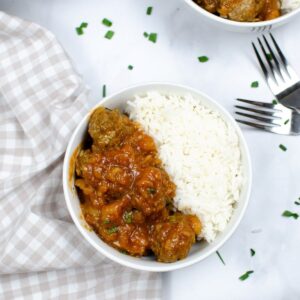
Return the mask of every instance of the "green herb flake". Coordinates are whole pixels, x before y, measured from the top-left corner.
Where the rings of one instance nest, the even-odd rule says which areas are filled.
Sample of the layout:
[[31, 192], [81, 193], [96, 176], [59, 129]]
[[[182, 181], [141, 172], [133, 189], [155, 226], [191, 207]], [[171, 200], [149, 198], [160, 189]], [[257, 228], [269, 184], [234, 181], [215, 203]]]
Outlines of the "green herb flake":
[[295, 219], [298, 219], [299, 215], [296, 213], [294, 213], [290, 211], [287, 210], [283, 212], [282, 215], [282, 216], [287, 217], [291, 217]]
[[108, 40], [112, 39], [113, 35], [114, 37], [114, 31], [108, 30], [110, 31], [107, 31], [104, 37], [107, 39], [110, 39]]
[[258, 88], [259, 86], [259, 82], [257, 81], [255, 81], [251, 83], [251, 88]]
[[269, 53], [266, 54], [268, 61], [269, 59], [269, 61], [273, 59], [272, 55]]
[[84, 33], [82, 28], [80, 27], [76, 27], [76, 31], [78, 35], [83, 35]]
[[82, 22], [80, 26], [80, 28], [87, 28], [88, 27], [88, 23], [86, 22]]
[[254, 249], [250, 248], [252, 249], [250, 249], [251, 257], [255, 256], [256, 253]]
[[108, 27], [111, 27], [113, 23], [111, 22], [113, 21], [108, 20], [110, 19], [105, 18], [102, 20], [102, 24]]
[[272, 99], [272, 104], [276, 105], [277, 103], [278, 105], [278, 102], [275, 98], [273, 101]]
[[147, 15], [151, 15], [153, 10], [153, 7], [148, 7], [146, 13]]
[[150, 41], [154, 43], [156, 43], [157, 39], [157, 33], [150, 33], [148, 39]]
[[114, 226], [108, 229], [107, 230], [108, 233], [111, 234], [118, 232], [118, 227]]
[[294, 204], [296, 205], [300, 205], [300, 202], [299, 201], [295, 201]]
[[240, 279], [239, 280], [243, 281], [249, 278], [249, 276], [253, 273], [255, 272], [252, 270], [246, 272], [238, 278]]
[[103, 222], [103, 224], [109, 224], [110, 222], [110, 220], [109, 219], [105, 219]]
[[286, 145], [285, 147], [283, 144], [280, 144], [279, 147], [282, 151], [287, 151]]
[[134, 67], [132, 65], [128, 65], [128, 69], [131, 70], [133, 70]]
[[102, 88], [102, 96], [103, 98], [106, 97], [106, 85], [104, 84]]
[[284, 125], [289, 124], [287, 123], [291, 120], [287, 119], [284, 123]]
[[147, 189], [148, 193], [154, 195], [156, 193], [156, 189], [151, 187], [152, 188], [149, 188]]
[[123, 215], [123, 220], [126, 221], [124, 222], [128, 224], [132, 223], [132, 211], [129, 212], [125, 211], [125, 213]]
[[198, 56], [198, 61], [202, 63], [204, 63], [208, 61], [210, 59], [206, 56], [200, 56], [199, 58]]
[[220, 253], [218, 252], [220, 251], [216, 251], [216, 253], [223, 264], [224, 265], [226, 265], [225, 262], [222, 257]]
[[143, 33], [144, 37], [148, 38], [149, 34], [146, 32]]

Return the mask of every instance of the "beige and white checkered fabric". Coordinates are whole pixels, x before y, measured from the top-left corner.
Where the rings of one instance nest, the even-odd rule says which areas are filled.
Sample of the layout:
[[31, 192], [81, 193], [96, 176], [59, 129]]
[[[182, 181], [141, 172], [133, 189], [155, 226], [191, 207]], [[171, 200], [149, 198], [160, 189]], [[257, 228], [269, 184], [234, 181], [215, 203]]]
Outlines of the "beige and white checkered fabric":
[[74, 71], [68, 58], [52, 34], [35, 24], [27, 22], [0, 12], [0, 299], [160, 299], [161, 279], [159, 274], [133, 271], [110, 262], [92, 249], [82, 238], [70, 218], [65, 204], [61, 181], [63, 156], [70, 134], [87, 109], [87, 91], [80, 78]]

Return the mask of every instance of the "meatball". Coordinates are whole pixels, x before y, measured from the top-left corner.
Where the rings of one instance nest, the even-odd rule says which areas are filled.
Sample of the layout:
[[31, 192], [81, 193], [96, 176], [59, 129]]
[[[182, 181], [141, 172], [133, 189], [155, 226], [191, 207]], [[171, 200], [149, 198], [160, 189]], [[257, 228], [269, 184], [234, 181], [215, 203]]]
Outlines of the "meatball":
[[218, 10], [219, 13], [221, 17], [227, 18], [231, 20], [243, 22], [259, 21], [258, 16], [262, 11], [264, 7], [265, 3], [265, 0], [220, 0], [220, 6]]
[[218, 12], [217, 11], [217, 9], [219, 5], [219, 0], [195, 0], [195, 2], [206, 10], [212, 13]]
[[189, 215], [175, 214], [176, 215], [170, 216], [168, 220], [162, 223], [157, 223], [152, 225], [150, 236], [150, 245], [151, 249], [154, 253], [158, 261], [163, 262], [173, 262], [185, 258], [188, 254], [191, 247], [196, 241], [196, 235], [200, 233], [201, 227], [200, 221], [197, 217]]

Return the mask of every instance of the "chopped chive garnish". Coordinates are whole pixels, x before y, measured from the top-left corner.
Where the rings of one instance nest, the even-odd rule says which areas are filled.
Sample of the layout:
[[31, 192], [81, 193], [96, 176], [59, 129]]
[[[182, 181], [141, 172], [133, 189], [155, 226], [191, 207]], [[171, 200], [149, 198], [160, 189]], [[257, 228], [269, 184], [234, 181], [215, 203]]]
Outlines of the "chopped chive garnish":
[[255, 272], [251, 270], [246, 272], [241, 276], [238, 278], [242, 281], [243, 281], [249, 278], [250, 274], [251, 274]]
[[102, 88], [102, 96], [105, 97], [106, 97], [106, 85], [104, 84]]
[[216, 253], [223, 264], [224, 265], [226, 265], [221, 255], [217, 250]]
[[148, 7], [146, 13], [148, 14], [146, 15], [151, 15], [152, 13], [153, 7]]
[[283, 144], [280, 144], [279, 147], [281, 150], [286, 151], [287, 151], [286, 145], [285, 147]]
[[156, 43], [157, 39], [157, 33], [150, 33], [148, 39], [150, 41], [154, 43]]
[[82, 22], [80, 26], [80, 28], [87, 28], [88, 27], [88, 23], [86, 22]]
[[291, 217], [295, 219], [298, 219], [299, 215], [296, 213], [294, 213], [290, 211], [287, 210], [283, 212], [282, 215], [282, 216], [287, 217]]
[[255, 81], [251, 83], [251, 87], [253, 88], [257, 88], [259, 86], [259, 82], [257, 81]]
[[147, 189], [148, 193], [153, 195], [156, 194], [156, 189], [151, 187]]
[[272, 99], [272, 104], [276, 105], [277, 103], [278, 105], [278, 101], [274, 99], [273, 101]]
[[80, 27], [76, 27], [76, 31], [78, 35], [83, 35], [84, 33], [82, 28]]
[[110, 19], [105, 18], [102, 20], [102, 24], [108, 27], [111, 27], [113, 23], [111, 22], [113, 21], [108, 20]]
[[143, 33], [144, 37], [148, 38], [149, 34], [146, 32]]
[[112, 38], [114, 35], [114, 31], [109, 30], [109, 31], [106, 32], [105, 37], [105, 38], [109, 39], [113, 39]]
[[132, 65], [128, 65], [128, 69], [131, 70], [133, 69], [133, 66]]
[[296, 205], [300, 205], [300, 202], [299, 201], [295, 201], [294, 204]]
[[206, 56], [200, 56], [199, 58], [198, 56], [198, 61], [202, 63], [206, 62], [210, 59]]
[[250, 251], [252, 258], [254, 256], [256, 252], [255, 251], [255, 250], [251, 248]]
[[288, 124], [289, 120], [288, 118], [284, 123], [284, 125]]
[[267, 58], [268, 60], [272, 60], [273, 59], [271, 54], [269, 53], [267, 53]]
[[123, 220], [124, 218], [125, 223], [129, 224], [132, 223], [132, 211], [128, 212], [126, 210], [123, 216]]
[[111, 222], [110, 221], [109, 219], [105, 219], [103, 222], [103, 224], [107, 224]]
[[118, 227], [114, 226], [108, 229], [107, 230], [108, 233], [111, 234], [118, 232]]

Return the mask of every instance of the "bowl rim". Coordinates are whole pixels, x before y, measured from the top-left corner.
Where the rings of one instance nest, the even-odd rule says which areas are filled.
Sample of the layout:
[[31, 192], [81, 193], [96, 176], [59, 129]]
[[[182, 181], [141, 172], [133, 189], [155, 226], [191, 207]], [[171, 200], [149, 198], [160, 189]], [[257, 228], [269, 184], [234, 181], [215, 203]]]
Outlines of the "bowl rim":
[[200, 6], [196, 4], [193, 0], [184, 0], [188, 5], [201, 14], [204, 15], [210, 19], [221, 23], [241, 28], [249, 28], [249, 27], [253, 28], [266, 27], [270, 26], [270, 30], [273, 25], [283, 22], [288, 19], [291, 18], [297, 14], [300, 13], [300, 6], [294, 10], [286, 14], [274, 19], [266, 21], [252, 22], [242, 22], [225, 19], [221, 17], [207, 11]]
[[[251, 193], [252, 183], [252, 164], [250, 154], [246, 140], [240, 128], [234, 119], [226, 109], [220, 104], [204, 93], [186, 85], [168, 82], [159, 82], [153, 81], [150, 82], [135, 84], [120, 90], [102, 99], [88, 111], [75, 128], [69, 140], [67, 148], [64, 157], [62, 177], [64, 196], [67, 207], [73, 221], [79, 231], [86, 241], [90, 244], [99, 252], [104, 256], [119, 264], [136, 270], [154, 272], [166, 272], [190, 266], [205, 259], [220, 248], [230, 239], [240, 223], [248, 206]], [[220, 110], [226, 116], [230, 123], [238, 133], [239, 138], [244, 150], [245, 160], [248, 166], [247, 180], [245, 198], [242, 208], [231, 228], [218, 243], [205, 254], [191, 258], [188, 260], [184, 259], [170, 264], [163, 263], [159, 266], [148, 266], [131, 262], [116, 256], [111, 252], [103, 248], [92, 239], [87, 233], [87, 229], [84, 228], [80, 220], [80, 218], [73, 209], [71, 202], [73, 200], [68, 194], [70, 184], [69, 181], [69, 167], [70, 159], [73, 153], [72, 148], [74, 146], [75, 138], [82, 127], [86, 123], [86, 119], [89, 118], [91, 112], [98, 107], [111, 98], [114, 98], [123, 93], [132, 91], [134, 93], [134, 89], [145, 88], [149, 88], [150, 89], [157, 86], [167, 88], [169, 87], [182, 90], [187, 92], [191, 92], [197, 95], [201, 98], [205, 98], [205, 101], [210, 102]]]

